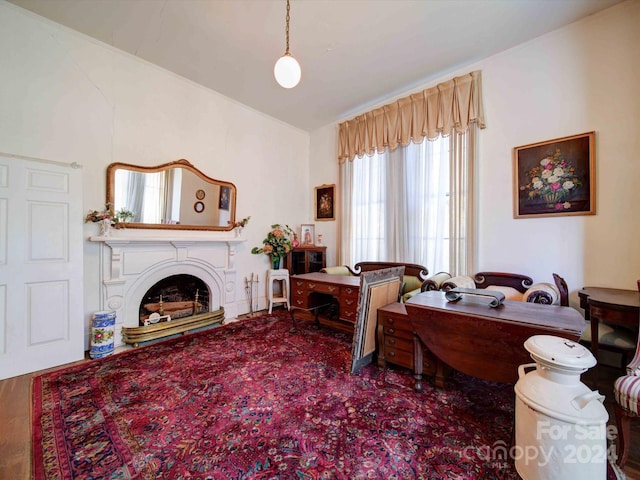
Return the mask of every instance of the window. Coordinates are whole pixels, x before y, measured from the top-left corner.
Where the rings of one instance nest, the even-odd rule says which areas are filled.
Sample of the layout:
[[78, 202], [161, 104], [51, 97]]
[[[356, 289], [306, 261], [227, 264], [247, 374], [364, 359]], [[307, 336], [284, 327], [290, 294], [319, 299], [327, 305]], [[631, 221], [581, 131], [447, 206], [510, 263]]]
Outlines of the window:
[[468, 147], [475, 137], [472, 126], [467, 134], [458, 134], [397, 148], [392, 152], [375, 153], [371, 156], [357, 157], [341, 164], [342, 215], [341, 234], [341, 263], [352, 265], [360, 261], [397, 261], [424, 265], [432, 273], [446, 271], [454, 274], [465, 273], [472, 270], [473, 232], [469, 225], [473, 224], [470, 216], [472, 200], [472, 184], [473, 148]]

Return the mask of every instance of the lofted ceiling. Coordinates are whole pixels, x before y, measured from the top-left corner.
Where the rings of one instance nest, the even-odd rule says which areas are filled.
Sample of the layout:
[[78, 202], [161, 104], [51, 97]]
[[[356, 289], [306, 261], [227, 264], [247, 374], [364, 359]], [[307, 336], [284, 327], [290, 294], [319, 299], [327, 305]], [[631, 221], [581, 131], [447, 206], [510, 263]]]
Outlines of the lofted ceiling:
[[302, 66], [302, 80], [295, 89], [287, 90], [277, 85], [273, 77], [273, 64], [284, 53], [286, 0], [9, 0], [14, 4], [178, 74], [252, 108], [306, 131], [342, 120], [395, 95], [418, 87], [451, 71], [522, 43], [616, 4], [621, 0], [291, 0], [290, 50]]

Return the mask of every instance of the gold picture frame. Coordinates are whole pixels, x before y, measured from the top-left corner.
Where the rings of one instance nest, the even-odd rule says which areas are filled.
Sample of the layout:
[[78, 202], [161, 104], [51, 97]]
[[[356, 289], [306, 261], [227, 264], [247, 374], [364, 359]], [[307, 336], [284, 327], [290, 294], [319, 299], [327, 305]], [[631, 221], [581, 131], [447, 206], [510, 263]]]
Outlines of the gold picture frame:
[[335, 220], [335, 184], [328, 185], [324, 184], [315, 188], [314, 201], [315, 221], [330, 221]]
[[594, 215], [596, 211], [595, 140], [595, 131], [554, 139], [513, 148], [513, 198], [514, 218], [525, 218], [576, 215]]

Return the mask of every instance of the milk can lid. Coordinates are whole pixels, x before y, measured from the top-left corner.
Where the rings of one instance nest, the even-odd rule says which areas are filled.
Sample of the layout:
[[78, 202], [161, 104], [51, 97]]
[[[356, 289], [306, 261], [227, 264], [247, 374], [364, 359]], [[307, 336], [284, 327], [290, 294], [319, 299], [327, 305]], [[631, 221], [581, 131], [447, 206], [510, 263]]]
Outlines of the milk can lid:
[[548, 335], [537, 335], [531, 337], [525, 341], [524, 346], [527, 351], [529, 351], [533, 359], [537, 362], [568, 369], [585, 370], [594, 366], [597, 362], [595, 358], [589, 350], [579, 343], [564, 338]]

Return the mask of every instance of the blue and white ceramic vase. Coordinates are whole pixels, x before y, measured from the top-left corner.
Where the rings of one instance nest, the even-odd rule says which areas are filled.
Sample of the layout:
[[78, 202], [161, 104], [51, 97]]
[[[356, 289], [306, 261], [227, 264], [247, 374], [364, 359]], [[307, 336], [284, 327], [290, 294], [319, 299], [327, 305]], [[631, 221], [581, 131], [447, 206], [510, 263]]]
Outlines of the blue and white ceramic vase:
[[116, 315], [116, 311], [100, 311], [94, 313], [92, 323], [90, 357], [94, 359], [108, 356], [114, 352], [114, 336]]

